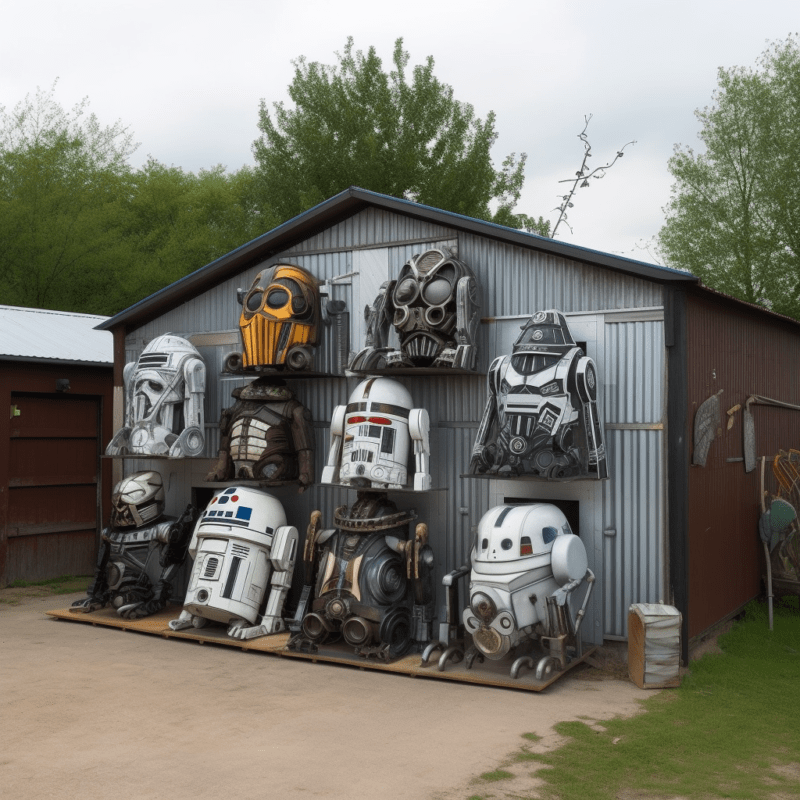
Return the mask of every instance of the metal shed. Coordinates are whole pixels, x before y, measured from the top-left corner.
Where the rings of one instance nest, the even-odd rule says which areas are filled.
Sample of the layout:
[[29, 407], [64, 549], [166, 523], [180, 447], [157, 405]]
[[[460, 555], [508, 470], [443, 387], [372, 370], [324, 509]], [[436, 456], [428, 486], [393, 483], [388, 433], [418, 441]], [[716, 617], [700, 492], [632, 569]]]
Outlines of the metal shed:
[[0, 392], [11, 415], [2, 417], [0, 436], [5, 444], [0, 466], [0, 587], [18, 579], [39, 580], [66, 574], [88, 575], [93, 571], [101, 527], [109, 512], [111, 485], [111, 464], [101, 465], [100, 451], [112, 432], [112, 335], [93, 329], [108, 317], [3, 306], [0, 310]]
[[[731, 501], [718, 484], [689, 489], [702, 473], [689, 468], [692, 407], [704, 390], [690, 365], [709, 356], [699, 326], [714, 316], [703, 303], [715, 305], [721, 327], [742, 323], [735, 302], [707, 291], [689, 274], [567, 244], [352, 187], [129, 308], [98, 326], [114, 333], [115, 429], [122, 423], [122, 370], [154, 337], [171, 331], [190, 340], [204, 357], [209, 375], [206, 397], [207, 444], [202, 458], [182, 461], [125, 461], [116, 470], [159, 469], [168, 487], [168, 512], [175, 513], [191, 498], [203, 504], [212, 491], [202, 480], [218, 450], [217, 420], [244, 379], [220, 375], [224, 356], [237, 348], [239, 308], [235, 295], [264, 267], [282, 260], [304, 267], [321, 281], [330, 298], [344, 301], [349, 314], [350, 351], [359, 349], [364, 336], [363, 309], [412, 254], [433, 247], [450, 247], [475, 271], [482, 294], [478, 371], [476, 375], [402, 376], [416, 403], [431, 413], [433, 492], [399, 494], [398, 507], [412, 508], [429, 524], [439, 575], [466, 563], [476, 523], [490, 506], [507, 501], [546, 500], [561, 505], [575, 521], [599, 584], [583, 627], [585, 641], [627, 637], [627, 609], [634, 602], [676, 604], [684, 615], [684, 641], [734, 611], [758, 592], [758, 567], [755, 524], [742, 514], [738, 523], [744, 561], [732, 579], [736, 589], [718, 596], [704, 580], [690, 581], [690, 577], [716, 571], [712, 553], [699, 544], [709, 536], [690, 508], [691, 497], [702, 496], [705, 510]], [[475, 479], [464, 475], [486, 397], [485, 372], [494, 356], [508, 352], [521, 324], [536, 310], [556, 307], [565, 313], [574, 335], [597, 365], [601, 380], [600, 411], [604, 418], [610, 478], [603, 481], [544, 482], [525, 479]], [[318, 369], [331, 377], [294, 381], [293, 389], [315, 417], [318, 474], [328, 449], [330, 416], [335, 405], [345, 403], [358, 378], [344, 374], [331, 341], [326, 341], [317, 356]], [[348, 502], [348, 490], [317, 484], [301, 496], [277, 489], [291, 522], [303, 531], [314, 508], [330, 521], [335, 507]], [[800, 343], [798, 324], [749, 307], [745, 314], [757, 326], [769, 326], [787, 347]], [[746, 372], [747, 360], [760, 357], [751, 347], [729, 355]], [[757, 495], [740, 492], [735, 501], [754, 515]], [[720, 513], [711, 526], [724, 524]]]

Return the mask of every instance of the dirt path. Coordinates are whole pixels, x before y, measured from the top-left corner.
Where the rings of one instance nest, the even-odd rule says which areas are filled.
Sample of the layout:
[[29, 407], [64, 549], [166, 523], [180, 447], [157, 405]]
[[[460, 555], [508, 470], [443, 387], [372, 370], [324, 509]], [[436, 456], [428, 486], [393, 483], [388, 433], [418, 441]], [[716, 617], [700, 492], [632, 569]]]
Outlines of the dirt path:
[[26, 599], [19, 606], [0, 604], [0, 690], [4, 737], [0, 760], [4, 796], [15, 799], [166, 798], [174, 800], [235, 796], [239, 800], [270, 798], [451, 798], [463, 800], [478, 792], [471, 781], [526, 743], [521, 734], [536, 733], [552, 744], [552, 724], [575, 718], [602, 720], [618, 714], [633, 714], [646, 694], [625, 680], [593, 680], [589, 666], [583, 678], [566, 677], [540, 694], [431, 681], [319, 663], [304, 662], [48, 618], [44, 611], [68, 606], [80, 594]]

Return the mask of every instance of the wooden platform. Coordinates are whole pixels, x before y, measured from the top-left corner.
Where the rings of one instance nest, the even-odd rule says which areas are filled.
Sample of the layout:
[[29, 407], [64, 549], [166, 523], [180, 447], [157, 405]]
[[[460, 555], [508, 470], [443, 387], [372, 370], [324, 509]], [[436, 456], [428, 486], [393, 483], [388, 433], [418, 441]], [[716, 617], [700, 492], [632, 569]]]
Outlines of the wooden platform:
[[167, 639], [183, 639], [232, 647], [243, 650], [317, 662], [332, 663], [398, 674], [536, 692], [542, 691], [596, 650], [588, 647], [580, 659], [575, 659], [564, 672], [552, 673], [542, 680], [537, 680], [533, 671], [523, 670], [519, 678], [513, 679], [509, 674], [511, 662], [507, 660], [498, 662], [487, 660], [482, 663], [475, 662], [473, 669], [467, 671], [463, 661], [457, 664], [449, 662], [443, 671], [439, 671], [437, 665], [440, 652], [434, 652], [427, 667], [421, 664], [420, 654], [411, 654], [388, 664], [355, 655], [347, 644], [322, 645], [316, 653], [304, 653], [286, 649], [290, 634], [283, 633], [242, 641], [228, 637], [223, 626], [212, 623], [201, 629], [190, 628], [182, 631], [173, 631], [168, 626], [169, 620], [177, 618], [181, 607], [173, 606], [152, 616], [138, 620], [127, 620], [119, 617], [114, 609], [106, 608], [90, 613], [61, 609], [45, 612], [50, 616], [60, 620], [115, 628], [160, 636]]

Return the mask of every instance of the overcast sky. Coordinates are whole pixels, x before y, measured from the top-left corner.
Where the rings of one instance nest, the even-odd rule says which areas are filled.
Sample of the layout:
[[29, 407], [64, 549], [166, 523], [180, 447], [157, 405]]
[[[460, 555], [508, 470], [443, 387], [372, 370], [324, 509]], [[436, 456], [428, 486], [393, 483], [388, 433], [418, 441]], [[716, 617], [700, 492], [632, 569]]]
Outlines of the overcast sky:
[[220, 163], [232, 170], [253, 162], [250, 145], [256, 136], [259, 101], [288, 101], [287, 87], [293, 76], [292, 60], [300, 56], [330, 65], [351, 35], [358, 50], [373, 45], [389, 69], [394, 39], [402, 36], [413, 66], [433, 54], [437, 78], [453, 86], [456, 98], [472, 104], [481, 118], [493, 109], [499, 136], [494, 152], [496, 167], [509, 152], [528, 152], [526, 186], [518, 210], [555, 220], [561, 180], [575, 173], [584, 152], [577, 137], [588, 113], [594, 115], [589, 128], [594, 167], [612, 158], [620, 145], [637, 140], [603, 180], [579, 192], [569, 218], [574, 233], [562, 226], [558, 239], [651, 262], [655, 257], [646, 248], [661, 226], [672, 183], [666, 165], [675, 143], [696, 146], [699, 127], [693, 111], [711, 102], [718, 67], [753, 66], [768, 44], [800, 28], [797, 0], [720, 0], [520, 2], [513, 0], [443, 2], [428, 0], [382, 3], [371, 0], [306, 0], [294, 3], [271, 0], [137, 0], [5, 0], [0, 28], [0, 104], [9, 109], [38, 87], [48, 89], [58, 77], [56, 99], [67, 108], [85, 97], [102, 124], [124, 121], [141, 144], [131, 160], [137, 167], [149, 156], [193, 172]]

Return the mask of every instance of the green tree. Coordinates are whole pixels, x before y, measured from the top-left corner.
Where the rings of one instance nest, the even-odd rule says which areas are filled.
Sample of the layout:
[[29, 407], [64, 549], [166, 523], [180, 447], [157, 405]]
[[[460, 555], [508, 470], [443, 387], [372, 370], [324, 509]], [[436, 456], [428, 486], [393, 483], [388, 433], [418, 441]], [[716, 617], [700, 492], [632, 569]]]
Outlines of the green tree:
[[659, 245], [667, 265], [693, 272], [712, 288], [800, 319], [800, 51], [796, 35], [785, 40], [772, 45], [761, 55], [756, 69], [742, 68], [720, 69], [712, 106], [695, 112], [702, 126], [699, 136], [705, 147], [702, 153], [677, 146], [668, 166], [675, 181], [665, 223], [659, 235]]
[[261, 101], [258, 126], [262, 134], [253, 144], [263, 208], [271, 208], [281, 221], [290, 218], [352, 185], [467, 215], [546, 233], [547, 222], [513, 212], [524, 183], [525, 154], [506, 156], [499, 171], [493, 167], [490, 151], [497, 138], [493, 111], [482, 121], [470, 105], [454, 99], [453, 88], [434, 77], [432, 56], [406, 74], [409, 57], [398, 38], [393, 51], [393, 69], [387, 74], [373, 46], [365, 53], [353, 50], [353, 38], [349, 38], [335, 66], [307, 62], [303, 56], [294, 62], [296, 72], [288, 90], [294, 108], [274, 102], [271, 115], [265, 100]]
[[238, 247], [277, 224], [277, 220], [257, 213], [253, 197], [253, 171], [246, 167], [232, 175], [219, 165], [195, 174], [173, 166], [169, 167], [152, 158], [132, 176], [132, 189], [125, 211], [124, 236], [136, 254], [136, 263], [121, 282], [116, 305], [123, 307], [144, 297]]
[[39, 89], [33, 98], [29, 95], [9, 112], [0, 106], [0, 297], [4, 303], [71, 310], [102, 309], [107, 298], [111, 296], [120, 271], [131, 259], [119, 234], [119, 207], [131, 184], [128, 157], [135, 147], [129, 132], [120, 122], [102, 128], [94, 114], [87, 115], [87, 99], [66, 112], [53, 98], [55, 84], [47, 93]]

